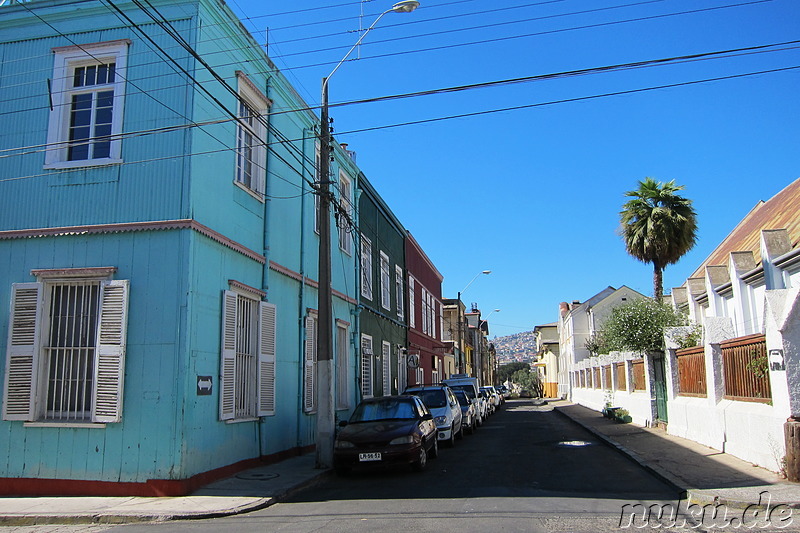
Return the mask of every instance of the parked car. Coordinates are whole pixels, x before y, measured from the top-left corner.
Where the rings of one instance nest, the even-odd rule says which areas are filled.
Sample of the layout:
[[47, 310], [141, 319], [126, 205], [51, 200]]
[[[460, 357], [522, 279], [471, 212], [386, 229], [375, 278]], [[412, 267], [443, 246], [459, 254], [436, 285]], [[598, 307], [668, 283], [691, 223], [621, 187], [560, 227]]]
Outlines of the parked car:
[[462, 416], [461, 408], [451, 388], [445, 385], [419, 385], [407, 389], [403, 394], [413, 395], [419, 397], [433, 415], [439, 433], [438, 436], [439, 440], [447, 443], [450, 447], [454, 446], [456, 438], [463, 439]]
[[481, 393], [484, 397], [489, 407], [489, 413], [492, 414], [498, 409], [499, 403], [495, 395], [492, 394], [491, 390], [487, 387], [481, 387]]
[[467, 433], [472, 434], [477, 427], [477, 419], [476, 404], [468, 397], [466, 392], [462, 390], [452, 390], [457, 399], [461, 408], [462, 414], [462, 425]]
[[479, 391], [480, 397], [481, 395], [482, 401], [486, 407], [486, 415], [488, 416], [494, 413], [495, 407], [492, 401], [490, 394], [485, 390], [482, 387]]
[[489, 395], [496, 411], [499, 408], [503, 402], [501, 397], [494, 387], [495, 386], [486, 386], [481, 388], [486, 390]]
[[416, 470], [423, 470], [426, 466], [429, 458], [435, 458], [438, 454], [438, 431], [432, 414], [420, 399], [414, 396], [404, 396], [400, 395], [371, 398], [361, 401], [348, 421], [341, 422], [334, 448], [334, 470], [341, 475], [354, 468], [409, 464]]
[[504, 404], [505, 399], [496, 386], [487, 386], [487, 388], [492, 395], [495, 399], [497, 404], [497, 407], [502, 406], [503, 402]]
[[497, 389], [497, 390], [500, 394], [504, 400], [509, 399], [511, 394], [511, 392], [505, 385], [501, 385], [495, 388]]
[[479, 427], [488, 416], [488, 405], [481, 394], [477, 378], [463, 374], [454, 374], [441, 382], [454, 390], [463, 390], [472, 401], [475, 407], [478, 417], [477, 423]]

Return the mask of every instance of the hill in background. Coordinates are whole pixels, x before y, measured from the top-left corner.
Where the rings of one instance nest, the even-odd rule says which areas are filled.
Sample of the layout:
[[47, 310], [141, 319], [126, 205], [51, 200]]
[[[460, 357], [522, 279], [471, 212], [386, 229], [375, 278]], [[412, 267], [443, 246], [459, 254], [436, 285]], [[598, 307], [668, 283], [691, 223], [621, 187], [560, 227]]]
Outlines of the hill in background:
[[512, 362], [532, 362], [536, 353], [536, 349], [533, 331], [528, 331], [507, 336], [497, 337], [491, 340], [495, 347], [499, 364], [504, 364]]

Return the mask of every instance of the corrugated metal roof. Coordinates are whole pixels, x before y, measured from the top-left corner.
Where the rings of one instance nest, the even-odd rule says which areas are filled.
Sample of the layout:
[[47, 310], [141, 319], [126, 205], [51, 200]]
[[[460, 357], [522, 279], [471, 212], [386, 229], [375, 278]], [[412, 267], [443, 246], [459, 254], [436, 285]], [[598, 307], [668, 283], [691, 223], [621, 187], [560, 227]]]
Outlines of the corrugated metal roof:
[[699, 277], [704, 275], [705, 267], [713, 265], [728, 265], [729, 253], [739, 251], [753, 251], [757, 263], [761, 260], [760, 251], [760, 238], [762, 230], [779, 229], [787, 229], [793, 249], [797, 247], [800, 242], [800, 177], [766, 202], [760, 201], [720, 244], [698, 268], [692, 277]]

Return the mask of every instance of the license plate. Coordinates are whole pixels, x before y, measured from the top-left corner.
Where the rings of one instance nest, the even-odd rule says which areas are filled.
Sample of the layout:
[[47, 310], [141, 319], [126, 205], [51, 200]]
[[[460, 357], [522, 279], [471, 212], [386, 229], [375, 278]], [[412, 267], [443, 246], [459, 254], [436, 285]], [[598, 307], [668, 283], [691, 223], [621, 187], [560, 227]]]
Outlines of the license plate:
[[359, 453], [359, 461], [363, 462], [370, 461], [381, 461], [382, 457], [380, 452], [372, 452], [368, 453]]

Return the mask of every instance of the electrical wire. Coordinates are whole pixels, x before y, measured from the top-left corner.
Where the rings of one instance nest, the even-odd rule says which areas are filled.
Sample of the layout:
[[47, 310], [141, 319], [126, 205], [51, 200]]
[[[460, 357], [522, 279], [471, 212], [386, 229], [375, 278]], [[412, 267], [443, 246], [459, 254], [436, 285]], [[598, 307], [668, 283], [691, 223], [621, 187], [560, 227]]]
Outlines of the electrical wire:
[[[501, 42], [518, 39], [588, 29], [652, 20], [731, 8], [764, 3], [774, 0], [749, 0], [749, 1], [706, 8], [633, 18], [571, 27], [488, 39], [423, 48], [413, 48], [401, 51], [360, 57], [358, 61], [375, 59], [402, 55], [406, 55], [471, 46], [482, 44]], [[314, 67], [329, 66], [335, 62], [322, 62], [285, 68], [281, 70], [297, 70]]]

